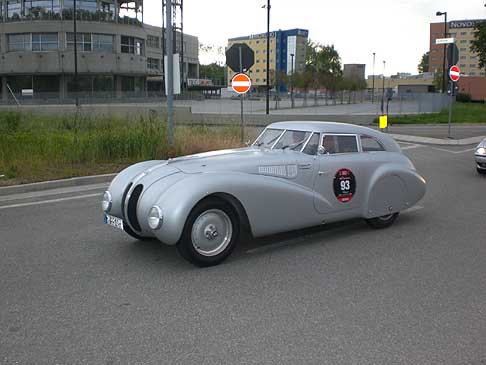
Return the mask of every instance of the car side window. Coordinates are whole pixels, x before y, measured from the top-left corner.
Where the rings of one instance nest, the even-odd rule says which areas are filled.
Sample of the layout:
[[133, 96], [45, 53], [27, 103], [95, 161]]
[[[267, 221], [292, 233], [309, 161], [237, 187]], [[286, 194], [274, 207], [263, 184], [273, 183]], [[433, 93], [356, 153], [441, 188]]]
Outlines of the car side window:
[[315, 133], [314, 133], [311, 138], [302, 152], [309, 155], [316, 155], [317, 153], [318, 146], [319, 142], [319, 134]]
[[326, 154], [349, 153], [358, 152], [358, 148], [357, 143], [356, 136], [352, 135], [325, 135], [323, 138], [323, 142], [322, 144], [324, 148]]
[[381, 143], [377, 140], [370, 136], [365, 135], [361, 136], [361, 144], [363, 152], [368, 152], [385, 151], [385, 149]]

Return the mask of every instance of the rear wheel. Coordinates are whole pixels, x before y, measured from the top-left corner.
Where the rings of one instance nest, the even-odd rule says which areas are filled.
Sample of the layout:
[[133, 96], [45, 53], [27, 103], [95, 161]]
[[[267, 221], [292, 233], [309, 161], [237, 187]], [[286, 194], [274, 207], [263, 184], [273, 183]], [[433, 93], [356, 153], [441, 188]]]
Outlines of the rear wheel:
[[216, 265], [225, 260], [231, 253], [236, 245], [239, 234], [239, 223], [237, 215], [231, 205], [224, 201], [216, 198], [209, 198], [198, 204], [191, 212], [186, 222], [182, 236], [177, 245], [179, 252], [185, 259], [198, 266], [203, 267]]
[[379, 229], [386, 228], [392, 225], [398, 216], [400, 214], [398, 213], [399, 212], [395, 213], [378, 217], [369, 219], [365, 219], [365, 220], [372, 228]]

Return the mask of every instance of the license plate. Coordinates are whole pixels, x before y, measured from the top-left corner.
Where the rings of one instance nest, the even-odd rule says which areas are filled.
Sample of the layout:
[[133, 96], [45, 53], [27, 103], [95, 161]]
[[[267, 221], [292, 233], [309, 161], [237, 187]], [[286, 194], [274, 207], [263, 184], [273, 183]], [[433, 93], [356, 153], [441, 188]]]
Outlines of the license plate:
[[112, 226], [118, 229], [122, 229], [123, 231], [123, 220], [119, 218], [105, 214], [104, 217], [104, 223], [108, 225]]

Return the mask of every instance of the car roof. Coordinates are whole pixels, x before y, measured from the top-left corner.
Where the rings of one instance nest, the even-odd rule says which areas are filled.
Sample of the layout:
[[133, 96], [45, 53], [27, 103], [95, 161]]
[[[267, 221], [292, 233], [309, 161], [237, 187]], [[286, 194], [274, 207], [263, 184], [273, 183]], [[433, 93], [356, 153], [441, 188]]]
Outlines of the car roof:
[[334, 133], [357, 134], [364, 134], [377, 131], [370, 128], [365, 127], [351, 124], [334, 122], [320, 121], [287, 121], [283, 122], [276, 122], [271, 124], [266, 127], [271, 128], [286, 129], [308, 131], [323, 133]]
[[269, 128], [286, 129], [322, 133], [349, 134], [362, 134], [374, 137], [384, 144], [388, 151], [400, 151], [400, 148], [396, 142], [388, 135], [379, 131], [366, 127], [352, 124], [324, 121], [285, 121], [283, 122], [278, 122], [272, 123], [266, 127]]

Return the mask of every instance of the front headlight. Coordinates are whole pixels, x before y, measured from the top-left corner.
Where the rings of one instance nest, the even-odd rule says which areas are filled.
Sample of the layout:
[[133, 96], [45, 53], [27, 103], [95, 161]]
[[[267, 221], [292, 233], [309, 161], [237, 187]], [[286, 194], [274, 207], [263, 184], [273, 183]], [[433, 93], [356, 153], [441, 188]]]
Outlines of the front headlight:
[[112, 202], [112, 197], [109, 191], [105, 191], [102, 198], [102, 208], [104, 212], [108, 212], [111, 208]]
[[475, 153], [477, 155], [486, 156], [486, 148], [482, 147], [481, 147], [477, 148], [477, 149]]
[[162, 210], [158, 206], [154, 206], [150, 209], [147, 220], [149, 227], [153, 230], [159, 229], [162, 226], [163, 220]]

